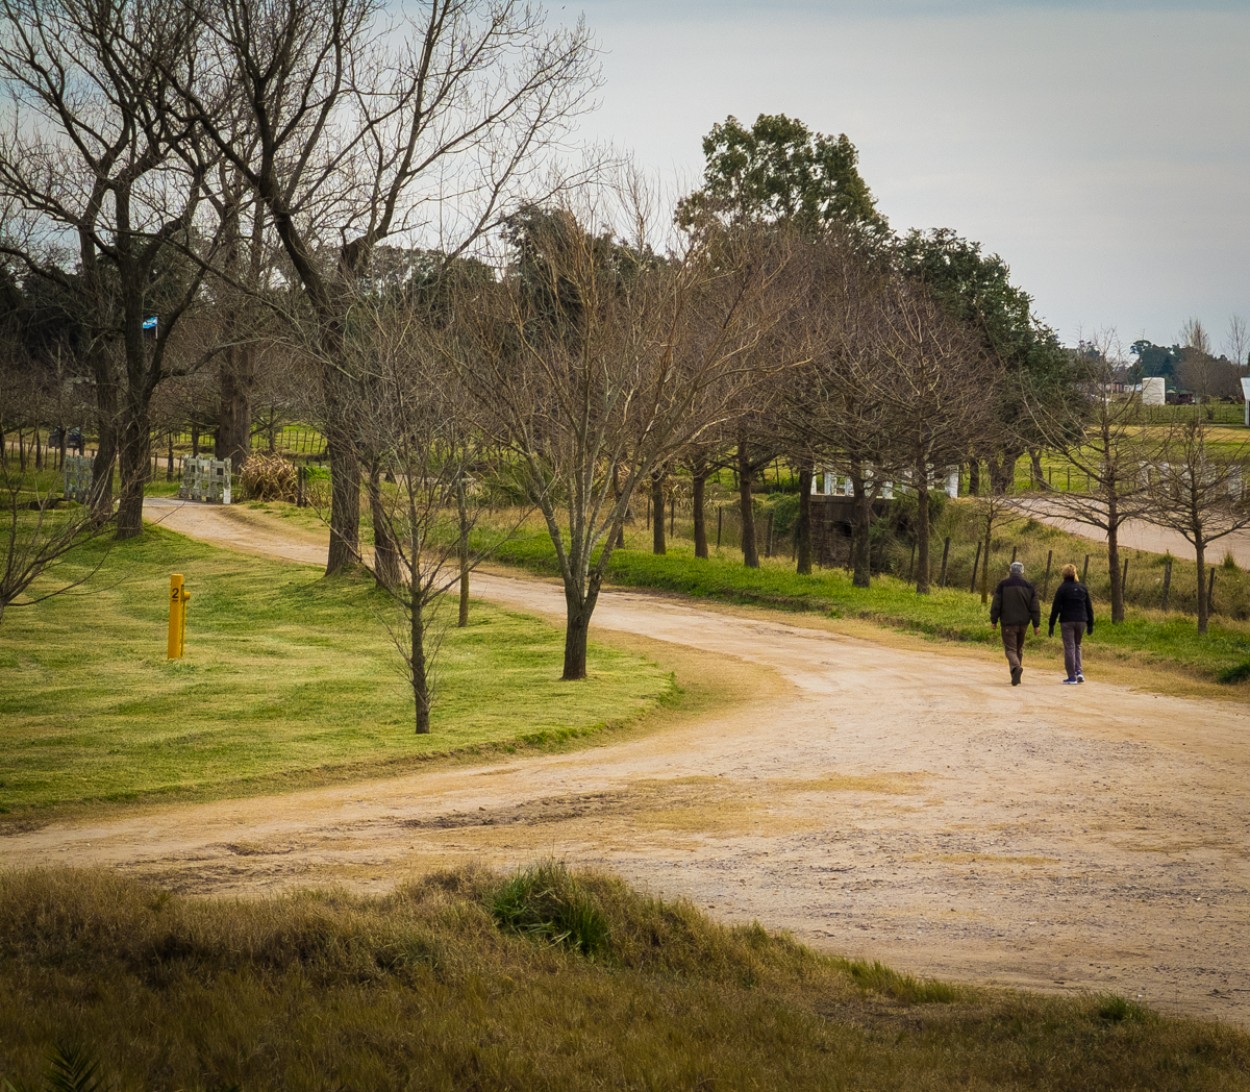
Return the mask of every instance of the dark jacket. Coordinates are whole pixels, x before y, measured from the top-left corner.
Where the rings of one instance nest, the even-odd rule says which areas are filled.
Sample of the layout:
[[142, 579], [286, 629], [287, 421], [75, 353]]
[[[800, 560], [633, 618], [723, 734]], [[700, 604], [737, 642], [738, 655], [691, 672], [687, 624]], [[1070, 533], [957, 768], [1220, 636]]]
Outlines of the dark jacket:
[[1092, 634], [1094, 627], [1094, 616], [1091, 599], [1085, 586], [1076, 580], [1063, 580], [1056, 591], [1050, 614], [1048, 632], [1053, 635], [1056, 622], [1084, 622], [1088, 633]]
[[1040, 603], [1035, 586], [1021, 576], [1012, 575], [1000, 582], [995, 589], [990, 611], [991, 624], [1001, 623], [1006, 626], [1032, 625], [1036, 628], [1040, 626]]

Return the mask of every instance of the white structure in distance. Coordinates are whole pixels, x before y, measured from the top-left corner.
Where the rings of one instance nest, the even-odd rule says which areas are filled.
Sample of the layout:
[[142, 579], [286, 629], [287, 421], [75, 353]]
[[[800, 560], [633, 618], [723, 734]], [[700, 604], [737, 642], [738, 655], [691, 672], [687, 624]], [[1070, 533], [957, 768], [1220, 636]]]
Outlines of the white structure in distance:
[[[816, 495], [849, 497], [853, 495], [853, 486], [850, 478], [828, 470], [813, 474], [812, 485], [812, 493]], [[960, 471], [958, 467], [931, 470], [930, 476], [931, 487], [942, 491], [952, 498], [959, 497]], [[894, 497], [896, 482], [886, 481], [881, 484], [880, 498], [891, 501]], [[910, 475], [904, 475], [904, 480], [896, 484], [902, 491], [909, 488]]]

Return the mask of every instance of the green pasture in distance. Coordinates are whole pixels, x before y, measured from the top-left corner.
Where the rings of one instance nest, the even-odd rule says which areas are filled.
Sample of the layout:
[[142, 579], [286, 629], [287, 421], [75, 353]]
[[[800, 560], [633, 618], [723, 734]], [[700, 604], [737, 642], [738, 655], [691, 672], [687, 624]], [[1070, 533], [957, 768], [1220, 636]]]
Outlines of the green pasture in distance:
[[[638, 656], [595, 644], [587, 683], [561, 683], [563, 632], [536, 620], [475, 604], [468, 628], [448, 627], [435, 666], [432, 734], [417, 737], [413, 729], [412, 697], [386, 623], [395, 620], [392, 604], [365, 576], [325, 580], [317, 570], [229, 553], [153, 527], [140, 540], [114, 544], [101, 570], [83, 589], [7, 613], [0, 629], [0, 809], [12, 819], [95, 802], [214, 797], [393, 770], [417, 760], [471, 750], [552, 744], [632, 720], [676, 693], [671, 674]], [[167, 660], [168, 588], [172, 572], [183, 572], [190, 595], [184, 659]]]

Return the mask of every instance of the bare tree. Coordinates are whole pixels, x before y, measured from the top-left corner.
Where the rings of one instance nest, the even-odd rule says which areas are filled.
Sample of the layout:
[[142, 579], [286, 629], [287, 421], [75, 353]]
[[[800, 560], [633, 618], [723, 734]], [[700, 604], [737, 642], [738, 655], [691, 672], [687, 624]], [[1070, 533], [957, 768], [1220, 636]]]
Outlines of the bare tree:
[[98, 520], [89, 505], [60, 506], [52, 492], [41, 487], [35, 472], [24, 474], [13, 468], [7, 455], [0, 454], [0, 623], [8, 608], [32, 605], [81, 585], [97, 571], [105, 556], [102, 552], [94, 564], [67, 578], [34, 585], [42, 578], [48, 578], [70, 555], [109, 528], [111, 520]]
[[[408, 8], [401, 28], [385, 25], [375, 0], [309, 0], [303, 3], [257, 5], [251, 0], [228, 0], [199, 10], [212, 44], [192, 79], [180, 82], [179, 115], [204, 127], [229, 166], [263, 204], [302, 293], [296, 325], [304, 325], [319, 367], [332, 471], [331, 539], [326, 572], [335, 573], [358, 560], [361, 479], [359, 423], [350, 419], [362, 377], [352, 372], [344, 343], [351, 307], [378, 243], [392, 236], [432, 238], [453, 258], [495, 224], [512, 188], [532, 168], [595, 83], [594, 60], [584, 28], [545, 30], [541, 11], [514, 0], [428, 0]], [[230, 123], [216, 121], [223, 99], [231, 105]]]
[[1250, 331], [1248, 331], [1246, 322], [1240, 315], [1234, 315], [1230, 317], [1224, 344], [1225, 350], [1229, 358], [1238, 370], [1239, 376], [1250, 364]]
[[1208, 438], [1206, 421], [1200, 414], [1171, 424], [1160, 449], [1160, 462], [1150, 471], [1150, 503], [1146, 518], [1155, 525], [1179, 532], [1194, 548], [1197, 576], [1198, 633], [1207, 633], [1210, 609], [1206, 577], [1206, 554], [1210, 544], [1250, 524], [1250, 503], [1245, 480], [1250, 464], [1250, 443], [1244, 443], [1232, 452], [1213, 447]]
[[1176, 370], [1176, 379], [1179, 386], [1192, 392], [1199, 403], [1206, 403], [1215, 398], [1234, 394], [1238, 391], [1237, 375], [1239, 370], [1225, 360], [1217, 360], [1213, 354], [1211, 341], [1205, 327], [1198, 318], [1190, 318], [1182, 328], [1180, 336], [1182, 346], [1180, 360]]
[[663, 258], [652, 253], [639, 226], [631, 243], [618, 242], [608, 227], [588, 228], [568, 207], [529, 210], [512, 225], [515, 265], [497, 291], [483, 292], [470, 310], [479, 319], [475, 333], [458, 357], [463, 377], [481, 408], [484, 427], [494, 430], [511, 455], [547, 525], [564, 583], [567, 619], [563, 678], [585, 678], [588, 626], [634, 490], [681, 449], [735, 412], [737, 395], [752, 379], [752, 350], [783, 314], [775, 298], [786, 257], [780, 233], [730, 233], [718, 241], [714, 257], [702, 244]]
[[887, 437], [887, 406], [882, 394], [884, 361], [874, 330], [880, 319], [879, 295], [889, 271], [880, 263], [866, 259], [850, 238], [831, 232], [805, 248], [805, 301], [801, 318], [806, 344], [805, 363], [789, 386], [780, 414], [789, 447], [840, 470], [852, 484], [852, 581], [855, 587], [868, 587], [871, 582], [870, 533], [874, 506], [893, 471]]
[[0, 77], [13, 111], [12, 122], [0, 139], [0, 198], [6, 211], [0, 249], [61, 289], [92, 333], [85, 350], [95, 376], [100, 440], [96, 463], [101, 515], [112, 505], [107, 486], [115, 458], [122, 470], [117, 536], [141, 534], [143, 494], [150, 450], [149, 404], [164, 371], [168, 341], [198, 292], [200, 274], [180, 261], [174, 244], [189, 245], [201, 203], [208, 164], [194, 130], [181, 124], [170, 109], [173, 75], [190, 71], [198, 48], [197, 31], [178, 0], [144, 4], [95, 0], [0, 0]]
[[1125, 601], [1119, 547], [1120, 530], [1127, 521], [1146, 515], [1152, 499], [1147, 470], [1159, 457], [1149, 431], [1144, 429], [1140, 389], [1117, 391], [1115, 379], [1124, 372], [1114, 332], [1104, 332], [1087, 343], [1082, 363], [1086, 376], [1081, 398], [1065, 405], [1030, 402], [1030, 411], [1047, 444], [1062, 455], [1087, 483], [1083, 491], [1055, 491], [1047, 488], [1024, 503], [1026, 512], [1066, 518], [1096, 529], [1106, 537], [1113, 624], [1124, 621]]
[[917, 496], [916, 541], [916, 593], [930, 593], [930, 498], [932, 477], [961, 462], [969, 451], [992, 436], [999, 422], [995, 410], [996, 388], [1003, 378], [1001, 366], [967, 325], [955, 321], [924, 293], [922, 286], [892, 278], [884, 281], [879, 299], [879, 317], [870, 332], [881, 361], [880, 388], [885, 410], [885, 442], [892, 454], [891, 462], [905, 469], [908, 487]]
[[[356, 360], [361, 403], [352, 409], [367, 445], [359, 457], [372, 471], [369, 481], [371, 511], [377, 544], [369, 563], [378, 582], [399, 609], [400, 624], [390, 627], [414, 698], [415, 732], [430, 732], [434, 690], [432, 670], [445, 628], [440, 611], [447, 593], [458, 584], [466, 594], [468, 574], [487, 551], [469, 548], [469, 533], [485, 510], [473, 475], [483, 459], [482, 436], [468, 427], [462, 391], [446, 354], [432, 341], [428, 307], [409, 292], [361, 303], [353, 312], [353, 331], [346, 347]], [[501, 541], [512, 529], [494, 529], [491, 541]]]

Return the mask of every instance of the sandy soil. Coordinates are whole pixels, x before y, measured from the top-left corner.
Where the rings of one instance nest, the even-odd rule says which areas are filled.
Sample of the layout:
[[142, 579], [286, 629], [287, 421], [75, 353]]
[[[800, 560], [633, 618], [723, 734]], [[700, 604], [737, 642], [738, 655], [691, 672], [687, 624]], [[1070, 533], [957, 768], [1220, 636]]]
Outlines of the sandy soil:
[[[813, 621], [792, 623], [628, 591], [604, 594], [595, 632], [620, 634], [674, 665], [680, 677], [713, 679], [741, 698], [712, 713], [680, 715], [660, 730], [568, 754], [437, 768], [379, 781], [204, 805], [163, 807], [97, 821], [63, 823], [0, 839], [0, 865], [106, 863], [196, 894], [248, 894], [311, 884], [380, 891], [425, 870], [474, 860], [505, 868], [552, 856], [572, 864], [606, 866], [655, 894], [684, 896], [725, 922], [759, 921], [828, 951], [882, 961], [915, 974], [1058, 991], [1114, 992], [1170, 1012], [1215, 1017], [1250, 1029], [1250, 766], [1245, 739], [1250, 713], [1245, 702], [1161, 695], [1101, 678], [1096, 638], [1088, 648], [1089, 684], [1062, 687], [1055, 641], [1027, 653], [1024, 686], [1009, 687], [1005, 663], [981, 650], [945, 649], [886, 634], [868, 640]], [[260, 553], [320, 564], [324, 546], [242, 510], [163, 503], [150, 511], [171, 527]], [[559, 614], [559, 589], [540, 581], [479, 574], [477, 595], [538, 614]]]

